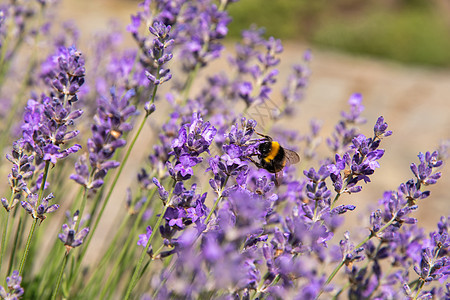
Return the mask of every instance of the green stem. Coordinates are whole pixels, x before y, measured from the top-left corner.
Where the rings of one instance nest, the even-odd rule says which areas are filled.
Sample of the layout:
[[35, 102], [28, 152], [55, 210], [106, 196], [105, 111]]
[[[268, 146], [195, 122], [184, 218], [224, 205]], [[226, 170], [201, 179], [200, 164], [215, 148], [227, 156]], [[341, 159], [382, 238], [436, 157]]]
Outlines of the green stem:
[[[396, 218], [396, 216], [393, 216], [376, 234], [372, 233], [370, 234], [354, 248], [357, 249], [361, 247], [371, 239], [371, 238], [376, 236], [381, 233], [393, 223]], [[333, 271], [328, 278], [325, 284], [326, 285], [330, 283], [337, 273], [345, 263], [345, 258], [344, 258]], [[320, 292], [319, 296], [321, 294]]]
[[142, 252], [131, 279], [128, 285], [128, 288], [124, 300], [128, 300], [130, 298], [132, 290], [136, 285], [140, 277], [142, 265], [149, 248], [153, 239], [161, 224], [168, 207], [170, 206], [172, 194], [176, 183], [175, 181], [170, 191], [169, 195], [162, 211], [155, 225], [154, 226], [145, 248]]
[[24, 254], [23, 254], [20, 265], [19, 270], [19, 276], [21, 276], [23, 271], [23, 267], [24, 267], [29, 250], [34, 233], [36, 225], [39, 219], [35, 219], [31, 226], [27, 241]]
[[82, 250], [79, 260], [77, 261], [77, 265], [75, 269], [75, 275], [78, 273], [81, 266], [81, 262], [88, 248], [100, 221], [101, 218], [108, 203], [114, 189], [117, 183], [123, 169], [126, 164], [128, 159], [135, 144], [143, 128], [148, 117], [147, 114], [142, 121], [140, 125], [138, 130], [129, 146], [122, 162], [120, 165], [118, 170], [109, 189], [109, 190], [100, 210], [93, 227], [90, 233], [85, 245]]
[[78, 221], [75, 227], [75, 232], [78, 232], [78, 229], [80, 224], [82, 220], [83, 213], [86, 205], [87, 199], [87, 190], [85, 186], [83, 193], [83, 196], [81, 204], [80, 211], [79, 209]]
[[207, 217], [205, 221], [205, 224], [207, 224], [212, 216], [217, 207], [219, 203], [222, 198], [223, 192], [225, 188], [227, 183], [230, 176], [228, 174], [225, 180], [221, 190], [218, 194], [218, 197], [214, 203], [212, 208]]
[[10, 212], [6, 211], [7, 215], [5, 219], [4, 218], [3, 231], [1, 244], [0, 255], [0, 269], [1, 271], [3, 256], [5, 252], [6, 242], [6, 238], [8, 226], [9, 222]]
[[333, 271], [328, 278], [325, 284], [326, 285], [328, 285], [332, 280], [337, 273], [344, 264], [345, 262], [345, 260], [342, 260], [338, 265]]
[[[47, 266], [51, 266], [51, 267], [42, 269], [40, 275], [40, 281], [37, 295], [42, 295], [44, 289], [50, 284], [47, 279], [53, 275], [55, 269], [53, 267], [59, 261], [55, 259], [55, 256], [59, 254], [60, 244], [61, 241], [58, 239], [54, 239], [51, 249], [44, 262], [43, 265]], [[84, 187], [80, 187], [75, 198], [76, 200], [75, 205], [72, 207], [77, 207], [79, 203], [81, 196], [82, 191], [83, 193]]]
[[182, 101], [182, 105], [184, 106], [189, 96], [190, 90], [200, 68], [200, 63], [197, 63], [195, 66], [193, 71], [189, 74], [185, 84], [184, 89]]
[[[184, 106], [188, 98], [190, 91], [191, 88], [194, 81], [197, 77], [198, 72], [203, 64], [198, 61], [197, 61], [193, 71], [189, 74], [185, 84], [183, 88], [184, 91], [182, 101], [182, 105]], [[226, 8], [226, 2], [222, 1], [221, 0], [219, 6], [218, 11], [220, 12], [224, 11]], [[207, 51], [210, 44], [210, 39], [203, 44], [201, 52], [203, 52]], [[216, 24], [212, 24], [211, 29], [209, 30], [214, 31], [217, 25]]]
[[[24, 254], [23, 254], [19, 269], [19, 276], [21, 276], [23, 271], [24, 266], [28, 255], [32, 239], [35, 231], [36, 225], [39, 219], [37, 217], [32, 224], [30, 230], [25, 248]], [[38, 200], [35, 207], [36, 208], [40, 206], [43, 197], [43, 193], [48, 174], [49, 167], [50, 163], [50, 161], [46, 161], [45, 168], [44, 167], [43, 177], [41, 182], [41, 186], [39, 192]]]
[[40, 190], [39, 189], [38, 201], [36, 205], [36, 209], [40, 205], [43, 198], [43, 193], [45, 185], [47, 179], [50, 162], [51, 161], [46, 161], [46, 162], [43, 174], [43, 178], [42, 178]]
[[[128, 250], [129, 252], [130, 241], [132, 241], [133, 237], [133, 235], [129, 234], [126, 241], [119, 255], [118, 259], [116, 259], [115, 263], [108, 277], [106, 282], [103, 286], [103, 288], [100, 293], [101, 293], [99, 299], [105, 299], [105, 297], [106, 293], [110, 290], [111, 286], [111, 282], [114, 280], [114, 276], [117, 272], [116, 271], [118, 270], [123, 258]], [[111, 256], [112, 256], [114, 248], [111, 247], [105, 257], [108, 261]], [[111, 243], [111, 246], [115, 246], [115, 243]], [[106, 264], [106, 259], [102, 264]], [[124, 219], [128, 220], [128, 217]], [[126, 222], [122, 223], [126, 225]], [[115, 236], [118, 237], [118, 235]]]
[[315, 202], [315, 206], [313, 216], [313, 220], [311, 221], [316, 222], [318, 207], [318, 201], [313, 201]]
[[[14, 261], [14, 252], [15, 254], [19, 243], [20, 237], [22, 237], [23, 231], [22, 225], [23, 223], [23, 216], [25, 215], [22, 215], [19, 219], [19, 220], [13, 245], [9, 261], [7, 272], [7, 274], [11, 274], [12, 269]], [[23, 211], [23, 214], [25, 214], [25, 211]]]
[[[419, 287], [416, 294], [413, 299], [414, 300], [416, 300], [418, 297], [422, 289], [425, 284], [425, 280], [423, 278], [419, 278]], [[435, 254], [432, 261], [430, 263], [432, 266], [434, 263], [437, 259], [439, 255], [441, 247], [439, 249]], [[427, 278], [430, 274], [432, 269], [430, 268], [426, 277], [424, 278]]]
[[61, 266], [60, 272], [58, 278], [56, 287], [53, 292], [51, 300], [55, 300], [59, 290], [65, 267], [68, 259], [69, 254], [70, 253], [66, 252], [63, 259]]
[[[110, 286], [110, 284], [114, 278], [114, 275], [117, 274], [117, 271], [125, 256], [129, 250], [130, 245], [133, 240], [134, 236], [133, 234], [129, 234], [119, 255], [109, 275], [106, 283], [102, 289], [100, 299], [104, 299], [105, 296]], [[139, 214], [135, 221], [131, 230], [131, 233], [135, 233], [143, 216], [155, 193], [157, 189], [153, 188], [150, 192], [148, 199], [145, 205], [140, 209]], [[116, 245], [115, 243], [111, 243], [111, 250], [104, 256], [111, 256], [109, 254], [110, 252], [112, 256], [112, 251]], [[116, 235], [117, 238], [120, 235]]]
[[[146, 114], [141, 123], [129, 146], [121, 164], [120, 165], [118, 170], [109, 189], [108, 193], [102, 206], [98, 216], [94, 225], [86, 246], [85, 245], [85, 249], [89, 248], [87, 247], [94, 234], [95, 231], [98, 225], [99, 221], [110, 198], [123, 169], [127, 162], [133, 148], [148, 118], [149, 114]], [[153, 102], [156, 94], [157, 87], [155, 87], [151, 101]]]
[[330, 206], [330, 210], [333, 209], [337, 201], [341, 195], [341, 193], [337, 193]]
[[130, 282], [124, 299], [127, 300], [129, 299], [132, 291], [139, 279], [139, 275], [141, 271], [142, 265], [148, 250], [155, 235], [155, 234], [158, 230], [159, 226], [160, 226], [170, 202], [171, 201], [167, 201], [166, 205], [164, 207], [162, 212], [155, 225], [149, 238], [146, 246], [143, 250], [140, 257]]
[[[103, 204], [101, 208], [98, 216], [95, 223], [94, 224], [92, 232], [90, 235], [90, 239], [87, 241], [90, 241], [97, 227], [103, 213], [115, 187], [124, 167], [126, 164], [131, 153], [132, 149], [133, 149], [138, 137], [142, 130], [144, 126], [148, 116], [145, 116], [140, 125], [138, 130], [135, 135], [129, 147], [128, 148], [123, 160], [119, 167], [119, 168], [114, 178], [110, 188]], [[87, 244], [85, 248], [87, 249]]]

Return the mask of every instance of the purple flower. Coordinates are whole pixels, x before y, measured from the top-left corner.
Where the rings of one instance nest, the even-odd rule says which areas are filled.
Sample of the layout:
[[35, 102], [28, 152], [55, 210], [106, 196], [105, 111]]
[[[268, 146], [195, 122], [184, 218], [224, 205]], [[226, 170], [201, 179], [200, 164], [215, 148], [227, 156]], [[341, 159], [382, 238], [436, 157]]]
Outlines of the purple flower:
[[207, 193], [201, 194], [196, 194], [196, 184], [192, 185], [190, 190], [187, 190], [184, 186], [183, 182], [179, 181], [175, 185], [172, 199], [170, 199], [170, 204], [164, 216], [169, 226], [179, 228], [177, 229], [182, 229], [186, 226], [194, 223], [198, 225], [206, 213], [206, 207], [204, 203], [206, 198]]
[[152, 229], [151, 226], [147, 226], [146, 230], [146, 234], [141, 234], [139, 235], [139, 239], [137, 243], [137, 245], [141, 246], [145, 248], [148, 242], [148, 240], [152, 233]]
[[77, 210], [72, 217], [70, 212], [65, 213], [69, 223], [62, 225], [62, 231], [64, 231], [57, 236], [64, 244], [68, 253], [72, 248], [80, 246], [83, 242], [84, 238], [86, 237], [89, 232], [89, 228], [84, 228], [77, 232], [76, 233], [75, 227], [82, 225], [83, 221], [84, 220], [80, 220], [80, 224], [78, 224], [78, 219], [79, 211]]
[[191, 123], [185, 125], [181, 127], [178, 133], [178, 138], [174, 139], [172, 143], [173, 152], [178, 159], [184, 154], [187, 154], [193, 156], [197, 156], [204, 152], [210, 153], [209, 148], [218, 130], [208, 122], [204, 122], [199, 113], [193, 113]]
[[248, 108], [254, 103], [263, 103], [270, 98], [270, 94], [272, 90], [272, 86], [276, 81], [278, 70], [274, 68], [279, 64], [280, 60], [277, 56], [283, 51], [281, 41], [271, 37], [267, 40], [262, 39], [262, 32], [257, 30], [251, 30], [242, 32], [243, 41], [236, 46], [236, 57], [230, 60], [237, 68], [240, 75], [233, 84], [235, 87], [235, 97], [242, 99]]
[[134, 106], [130, 104], [131, 99], [136, 93], [132, 90], [127, 91], [123, 97], [119, 98], [116, 91], [113, 87], [110, 91], [111, 95], [111, 99], [101, 98], [98, 101], [97, 113], [94, 117], [94, 124], [91, 125], [92, 137], [88, 139], [87, 144], [89, 155], [90, 171], [85, 157], [81, 157], [75, 166], [75, 173], [69, 177], [83, 186], [93, 190], [97, 189], [103, 185], [103, 179], [110, 169], [118, 167], [119, 163], [113, 160], [112, 157], [117, 149], [124, 146], [126, 142], [122, 137], [123, 133], [130, 131], [133, 126], [127, 122], [130, 117], [135, 114], [136, 110]]
[[49, 86], [54, 88], [64, 99], [64, 104], [68, 101], [70, 103], [78, 100], [76, 93], [77, 94], [80, 88], [84, 83], [85, 72], [84, 59], [79, 51], [73, 46], [68, 48], [62, 47], [59, 48], [57, 53], [48, 58], [46, 62], [42, 65], [41, 77]]
[[417, 220], [408, 216], [413, 210], [417, 209], [417, 201], [426, 198], [430, 195], [430, 191], [421, 191], [422, 184], [426, 185], [435, 183], [441, 176], [440, 172], [433, 173], [435, 168], [441, 167], [443, 161], [437, 160], [438, 154], [436, 151], [431, 155], [428, 151], [425, 155], [421, 153], [418, 155], [421, 162], [419, 166], [411, 163], [411, 169], [416, 177], [416, 181], [410, 180], [405, 183], [400, 185], [397, 192], [393, 191], [384, 192], [383, 198], [379, 202], [384, 205], [384, 212], [379, 211], [372, 214], [371, 219], [372, 230], [375, 234], [381, 227], [383, 222], [393, 222], [388, 231], [386, 238], [395, 236], [396, 227], [401, 227], [403, 223], [411, 224], [415, 224]]
[[60, 207], [57, 204], [49, 205], [49, 201], [54, 198], [53, 193], [50, 194], [39, 202], [38, 199], [38, 194], [28, 194], [27, 199], [21, 202], [22, 207], [26, 210], [27, 213], [31, 215], [35, 219], [40, 219], [42, 223], [46, 218], [45, 214], [54, 212]]
[[322, 166], [317, 173], [312, 167], [309, 171], [304, 170], [304, 175], [312, 181], [306, 185], [306, 194], [309, 199], [316, 201], [316, 200], [327, 199], [331, 196], [331, 191], [327, 189], [326, 183], [324, 181], [330, 174], [326, 166]]
[[28, 151], [35, 153], [36, 163], [40, 164], [42, 160], [49, 161], [56, 165], [57, 160], [67, 157], [69, 154], [77, 152], [82, 146], [76, 144], [66, 149], [61, 149], [60, 145], [67, 144], [69, 140], [73, 139], [79, 134], [79, 130], [69, 130], [69, 126], [73, 126], [75, 119], [79, 118], [82, 114], [81, 110], [72, 110], [71, 104], [64, 104], [56, 97], [51, 98], [43, 95], [40, 101], [33, 100], [29, 100], [25, 109], [24, 120], [22, 127], [22, 138], [18, 141], [19, 145]]
[[27, 180], [32, 177], [35, 169], [33, 163], [35, 157], [26, 155], [23, 150], [17, 142], [14, 142], [11, 154], [7, 154], [6, 157], [13, 165], [11, 172], [8, 176], [8, 179], [10, 187], [14, 196], [12, 202], [10, 203], [4, 198], [1, 199], [2, 204], [8, 212], [18, 203], [23, 191], [26, 194], [30, 194], [31, 192], [27, 185]]
[[439, 280], [441, 282], [445, 282], [450, 274], [450, 260], [448, 256], [450, 247], [450, 240], [448, 232], [448, 228], [442, 227], [442, 220], [438, 225], [438, 231], [433, 232], [430, 234], [430, 238], [426, 246], [422, 248], [421, 254], [420, 265], [418, 266], [414, 266], [414, 271], [419, 275], [420, 287], [430, 282]]
[[364, 259], [364, 255], [360, 254], [364, 249], [363, 247], [355, 249], [354, 245], [350, 240], [350, 236], [349, 232], [345, 232], [344, 237], [345, 239], [340, 241], [340, 247], [342, 255], [344, 262], [346, 265], [351, 267], [352, 263], [356, 261], [359, 261]]
[[386, 122], [384, 122], [384, 118], [381, 116], [377, 119], [377, 121], [374, 127], [374, 139], [378, 138], [385, 137], [392, 135], [392, 131], [387, 131], [388, 126]]
[[8, 290], [8, 291], [2, 286], [0, 286], [0, 296], [2, 299], [9, 300], [16, 300], [22, 297], [24, 293], [24, 289], [21, 286], [22, 277], [20, 276], [18, 271], [14, 269], [11, 276], [7, 277], [6, 278], [6, 282]]
[[412, 162], [411, 169], [414, 174], [418, 180], [420, 184], [428, 185], [435, 184], [437, 180], [441, 177], [441, 172], [433, 173], [432, 174], [433, 168], [437, 168], [442, 165], [442, 161], [438, 159], [438, 152], [436, 151], [432, 153], [428, 152], [424, 154], [420, 152], [418, 156], [420, 161], [420, 163], [418, 166]]
[[310, 60], [310, 51], [306, 50], [304, 57], [304, 65], [297, 64], [292, 66], [292, 74], [289, 75], [286, 86], [282, 90], [283, 99], [285, 110], [279, 115], [275, 117], [280, 118], [284, 115], [291, 116], [295, 113], [293, 104], [302, 100], [304, 96], [304, 91], [306, 88], [311, 72], [307, 64]]
[[[170, 39], [169, 33], [171, 29], [171, 25], [167, 26], [162, 23], [158, 22], [154, 22], [149, 28], [150, 33], [156, 37], [152, 42], [152, 45], [148, 51], [147, 55], [149, 60], [148, 66], [156, 70], [146, 71], [146, 75], [147, 77], [153, 85], [157, 86], [171, 79], [170, 70], [161, 68], [172, 59], [173, 55], [169, 51], [174, 41], [173, 39]], [[169, 53], [164, 53], [167, 51]]]
[[169, 194], [156, 178], [153, 178], [153, 183], [157, 186], [160, 197], [163, 202], [165, 202], [168, 198]]
[[[202, 158], [200, 157], [193, 157], [188, 154], [183, 154], [185, 155], [180, 156], [178, 161], [177, 163], [173, 168], [173, 178], [177, 181], [186, 180], [190, 178], [194, 174], [193, 171], [192, 167], [202, 162]], [[169, 166], [169, 174], [170, 172], [171, 166], [170, 168]], [[167, 163], [170, 164], [170, 162]]]
[[194, 70], [197, 66], [202, 67], [212, 60], [218, 58], [223, 48], [219, 41], [225, 37], [228, 31], [227, 26], [231, 19], [226, 11], [220, 11], [217, 6], [209, 1], [203, 1], [190, 2], [185, 7], [178, 21], [182, 20], [182, 24], [179, 24], [175, 29], [175, 43], [181, 46], [181, 50], [180, 57], [183, 61], [183, 69], [187, 72]]
[[[336, 192], [340, 193], [355, 193], [361, 191], [362, 187], [356, 185], [359, 181], [364, 180], [365, 184], [371, 181], [369, 176], [374, 173], [375, 169], [380, 167], [378, 160], [384, 155], [384, 149], [378, 149], [380, 143], [380, 139], [377, 135], [374, 139], [365, 137], [364, 135], [360, 134], [352, 139], [352, 144], [342, 157], [338, 154], [335, 155], [335, 163], [327, 166], [332, 181]], [[375, 126], [375, 127], [379, 126], [379, 120]], [[386, 131], [387, 125], [383, 127]], [[355, 103], [358, 102], [356, 97]]]
[[364, 124], [366, 120], [360, 116], [365, 107], [362, 104], [362, 98], [361, 94], [353, 94], [350, 98], [348, 102], [350, 106], [350, 112], [340, 112], [343, 118], [335, 127], [335, 132], [333, 132], [332, 137], [327, 139], [327, 143], [330, 148], [334, 153], [338, 153], [342, 151], [346, 151], [348, 146], [357, 135], [358, 137], [358, 130], [355, 126], [360, 124]]
[[360, 118], [360, 115], [364, 109], [364, 106], [360, 103], [362, 103], [362, 95], [358, 93], [352, 94], [348, 102], [350, 104], [351, 108], [349, 113], [345, 112], [340, 113], [346, 120], [351, 121], [357, 124], [365, 123], [364, 119]]

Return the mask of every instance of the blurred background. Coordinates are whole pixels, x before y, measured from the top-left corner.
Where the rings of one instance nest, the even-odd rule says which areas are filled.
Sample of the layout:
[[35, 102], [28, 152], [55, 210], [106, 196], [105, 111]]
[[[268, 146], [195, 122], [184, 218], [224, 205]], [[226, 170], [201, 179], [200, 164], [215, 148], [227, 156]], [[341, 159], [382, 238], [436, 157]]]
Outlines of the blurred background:
[[[393, 190], [413, 176], [409, 168], [412, 161], [418, 163], [417, 153], [436, 149], [441, 141], [450, 138], [450, 0], [376, 0], [371, 1], [341, 0], [330, 1], [322, 0], [309, 1], [297, 0], [242, 0], [230, 6], [229, 12], [233, 18], [226, 51], [233, 51], [234, 41], [238, 39], [241, 31], [253, 24], [265, 27], [267, 34], [283, 40], [284, 49], [280, 69], [280, 87], [287, 76], [293, 63], [301, 63], [305, 49], [311, 49], [313, 57], [310, 66], [312, 74], [305, 98], [298, 108], [299, 113], [295, 119], [285, 122], [304, 133], [309, 132], [309, 122], [312, 118], [323, 120], [322, 137], [330, 136], [342, 110], [348, 110], [347, 100], [352, 93], [360, 92], [364, 99], [366, 124], [361, 127], [361, 132], [371, 135], [373, 126], [378, 116], [382, 115], [394, 134], [383, 141], [382, 147], [387, 151], [381, 162], [381, 166], [372, 177], [372, 183], [365, 186], [359, 197], [348, 197], [350, 202], [356, 200], [375, 205], [384, 190]], [[62, 0], [58, 18], [62, 20], [72, 19], [81, 30], [81, 45], [92, 38], [95, 32], [106, 30], [112, 25], [111, 21], [125, 32], [131, 14], [136, 12], [139, 1], [125, 0]], [[422, 203], [416, 215], [420, 225], [433, 230], [441, 215], [450, 215], [449, 199], [450, 169], [447, 164], [442, 170], [443, 176], [438, 184], [430, 187], [432, 195]], [[208, 72], [218, 72], [226, 67], [227, 63], [224, 59], [210, 65]], [[264, 120], [255, 115], [255, 119], [263, 126]], [[363, 205], [357, 213], [367, 214]], [[133, 43], [130, 38], [124, 40], [124, 44]], [[310, 168], [303, 164], [301, 168]]]

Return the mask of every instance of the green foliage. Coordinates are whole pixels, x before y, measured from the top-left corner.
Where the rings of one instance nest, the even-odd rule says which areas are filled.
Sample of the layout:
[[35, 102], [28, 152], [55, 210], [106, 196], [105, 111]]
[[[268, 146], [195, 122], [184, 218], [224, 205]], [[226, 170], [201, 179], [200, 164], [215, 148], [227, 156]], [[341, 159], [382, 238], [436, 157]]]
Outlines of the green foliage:
[[370, 1], [363, 3], [351, 0], [340, 0], [333, 3], [327, 3], [322, 0], [313, 1], [293, 0], [244, 0], [234, 5], [230, 5], [230, 13], [233, 19], [230, 29], [230, 37], [239, 38], [241, 28], [248, 28], [253, 24], [266, 28], [266, 34], [277, 38], [288, 39], [305, 40], [317, 45], [352, 53], [375, 56], [390, 59], [409, 64], [420, 64], [443, 67], [450, 67], [450, 27], [443, 14], [436, 9], [429, 1], [419, 0], [398, 1], [390, 5], [384, 2], [375, 3]]
[[305, 9], [302, 1], [282, 0], [272, 1], [274, 0], [244, 0], [229, 6], [229, 12], [233, 19], [233, 21], [230, 25], [230, 36], [236, 39], [240, 37], [240, 33], [243, 28], [249, 28], [252, 24], [256, 24], [260, 27], [265, 27], [267, 36], [273, 36], [279, 38], [291, 38], [298, 37], [301, 29], [297, 20]]
[[397, 11], [395, 14], [381, 11], [372, 12], [351, 20], [335, 19], [329, 19], [314, 34], [313, 41], [317, 44], [354, 53], [371, 55], [388, 58], [402, 62], [440, 66], [450, 66], [450, 32], [443, 20], [436, 18], [433, 13], [416, 10]]

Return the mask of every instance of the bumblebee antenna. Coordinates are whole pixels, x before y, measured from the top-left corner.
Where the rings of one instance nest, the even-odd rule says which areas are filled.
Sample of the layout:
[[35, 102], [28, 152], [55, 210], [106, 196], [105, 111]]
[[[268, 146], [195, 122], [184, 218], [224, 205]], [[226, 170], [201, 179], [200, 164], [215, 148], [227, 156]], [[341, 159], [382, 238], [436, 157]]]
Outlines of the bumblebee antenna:
[[255, 132], [255, 133], [263, 137], [269, 141], [272, 141], [272, 138], [266, 135], [260, 133], [256, 131]]

